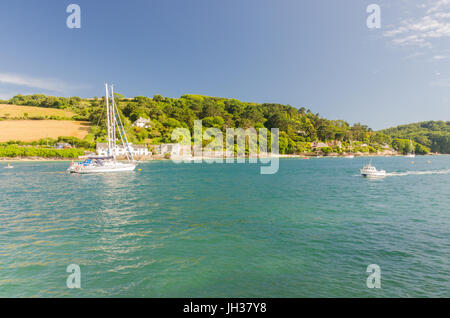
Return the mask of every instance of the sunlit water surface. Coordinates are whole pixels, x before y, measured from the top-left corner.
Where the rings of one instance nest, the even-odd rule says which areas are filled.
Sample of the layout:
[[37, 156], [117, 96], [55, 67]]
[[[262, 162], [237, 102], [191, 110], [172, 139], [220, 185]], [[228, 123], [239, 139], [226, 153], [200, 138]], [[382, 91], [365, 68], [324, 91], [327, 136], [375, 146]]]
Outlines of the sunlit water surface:
[[[367, 297], [450, 296], [450, 156], [407, 158], [373, 158], [373, 165], [388, 171], [388, 176], [380, 180], [368, 180], [359, 176], [359, 169], [368, 162], [367, 158], [343, 159], [282, 159], [278, 174], [261, 176], [259, 164], [177, 164], [161, 161], [139, 164], [142, 171], [101, 175], [72, 175], [65, 173], [68, 162], [14, 162], [15, 169], [4, 169], [5, 163], [0, 164], [0, 296], [75, 297], [242, 297]], [[81, 269], [81, 289], [66, 288], [66, 266], [77, 263]], [[381, 289], [368, 289], [366, 268], [370, 263], [381, 266]]]

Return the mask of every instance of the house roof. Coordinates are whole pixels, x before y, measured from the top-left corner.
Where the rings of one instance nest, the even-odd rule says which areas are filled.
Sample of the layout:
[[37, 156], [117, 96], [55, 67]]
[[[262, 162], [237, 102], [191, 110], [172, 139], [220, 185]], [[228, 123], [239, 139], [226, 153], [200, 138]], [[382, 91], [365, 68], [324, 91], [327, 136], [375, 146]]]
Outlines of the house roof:
[[310, 145], [313, 147], [317, 148], [321, 148], [328, 147], [328, 144], [321, 142], [314, 142]]
[[[145, 149], [148, 147], [145, 145], [136, 145], [129, 143], [130, 148], [135, 149]], [[106, 149], [108, 147], [107, 143], [97, 143], [96, 146], [97, 149]], [[117, 148], [122, 149], [120, 148], [124, 148], [124, 146], [120, 144], [121, 145], [117, 145]]]

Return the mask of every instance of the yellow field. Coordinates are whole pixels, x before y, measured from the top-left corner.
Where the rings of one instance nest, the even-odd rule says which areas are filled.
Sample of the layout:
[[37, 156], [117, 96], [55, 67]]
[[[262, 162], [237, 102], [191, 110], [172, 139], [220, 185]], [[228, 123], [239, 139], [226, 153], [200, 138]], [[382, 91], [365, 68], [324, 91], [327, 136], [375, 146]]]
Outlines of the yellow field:
[[41, 116], [45, 117], [46, 116], [57, 116], [67, 118], [71, 118], [75, 115], [72, 111], [50, 108], [39, 107], [27, 106], [14, 105], [6, 104], [0, 104], [0, 117], [17, 118], [24, 117], [24, 114], [27, 113], [28, 117]]
[[89, 122], [85, 122], [64, 120], [4, 120], [0, 122], [0, 142], [11, 141], [9, 140], [34, 141], [43, 138], [56, 138], [60, 136], [73, 136], [82, 139], [87, 135], [90, 129], [90, 125]]

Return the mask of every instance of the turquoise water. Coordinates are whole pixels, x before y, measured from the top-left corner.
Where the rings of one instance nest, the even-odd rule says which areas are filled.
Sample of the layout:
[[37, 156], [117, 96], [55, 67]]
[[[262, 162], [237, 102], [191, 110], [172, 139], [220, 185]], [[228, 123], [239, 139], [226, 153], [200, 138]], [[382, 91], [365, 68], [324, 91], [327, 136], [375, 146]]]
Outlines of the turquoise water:
[[[64, 172], [69, 163], [59, 162], [40, 163], [28, 162], [14, 163], [15, 169], [3, 169], [4, 163], [0, 164], [0, 297], [51, 297], [314, 297], [371, 297], [450, 296], [450, 156], [429, 157], [403, 158], [373, 158], [373, 164], [391, 174], [382, 180], [370, 180], [359, 177], [358, 171], [369, 159], [281, 159], [279, 172], [274, 175], [259, 175], [259, 164], [177, 164], [167, 161], [140, 164], [141, 172], [101, 175], [71, 175]], [[366, 269], [369, 264], [378, 264], [381, 268], [381, 289], [366, 288]], [[68, 289], [66, 267], [73, 263], [81, 267], [81, 289]]]

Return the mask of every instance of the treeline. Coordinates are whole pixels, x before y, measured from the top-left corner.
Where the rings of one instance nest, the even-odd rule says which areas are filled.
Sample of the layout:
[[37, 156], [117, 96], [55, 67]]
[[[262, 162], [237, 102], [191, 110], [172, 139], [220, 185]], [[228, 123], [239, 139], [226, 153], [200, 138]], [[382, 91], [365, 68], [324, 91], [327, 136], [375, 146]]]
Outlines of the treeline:
[[[69, 109], [73, 111], [78, 114], [85, 108], [90, 106], [88, 101], [77, 96], [71, 97], [63, 97], [49, 96], [42, 94], [35, 94], [31, 95], [17, 95], [10, 99], [5, 101], [0, 101], [0, 103], [19, 105], [28, 106], [33, 106], [49, 108], [62, 109]], [[80, 120], [84, 120], [84, 118], [79, 115], [69, 118], [50, 115], [52, 116], [32, 116], [29, 118], [22, 118], [25, 119], [32, 119], [39, 120], [48, 119], [63, 120], [67, 119]]]
[[8, 145], [0, 145], [0, 157], [9, 157], [13, 158], [18, 157], [30, 157], [53, 158], [77, 158], [85, 153], [80, 149], [59, 149], [39, 147], [30, 146]]
[[10, 104], [32, 106], [37, 106], [42, 107], [62, 109], [69, 108], [77, 108], [82, 100], [81, 98], [76, 96], [74, 97], [61, 97], [49, 96], [42, 94], [34, 94], [32, 95], [17, 95], [7, 101]]
[[[155, 144], [172, 142], [171, 133], [175, 127], [184, 127], [190, 129], [192, 135], [194, 120], [201, 119], [205, 128], [215, 127], [224, 131], [228, 128], [239, 127], [244, 128], [280, 128], [280, 153], [296, 153], [311, 150], [310, 144], [314, 141], [330, 142], [339, 141], [340, 145], [326, 150], [340, 152], [350, 150], [350, 140], [354, 145], [368, 145], [360, 148], [372, 152], [383, 150], [388, 145], [401, 152], [409, 152], [409, 139], [412, 139], [416, 153], [421, 154], [430, 151], [444, 153], [450, 153], [448, 141], [448, 122], [431, 122], [406, 125], [411, 126], [430, 123], [431, 128], [425, 125], [418, 129], [403, 129], [404, 126], [378, 131], [374, 131], [365, 125], [357, 123], [352, 125], [343, 120], [328, 120], [304, 107], [296, 108], [289, 105], [245, 102], [234, 99], [196, 95], [184, 95], [179, 98], [172, 98], [156, 95], [152, 98], [141, 96], [128, 99], [119, 94], [115, 94], [116, 102], [130, 142]], [[90, 121], [93, 126], [86, 139], [91, 145], [104, 140], [106, 134], [105, 127], [105, 98], [82, 99], [78, 97], [56, 97], [39, 95], [18, 95], [6, 102], [13, 104], [68, 109], [76, 113], [76, 119]], [[132, 123], [140, 117], [150, 120], [150, 128], [132, 127]]]
[[[125, 120], [125, 125], [129, 134], [134, 142], [148, 142], [154, 143], [173, 142], [170, 137], [173, 129], [177, 127], [189, 128], [192, 132], [194, 120], [201, 119], [204, 127], [215, 127], [224, 131], [228, 128], [236, 127], [247, 128], [280, 128], [280, 153], [295, 153], [305, 151], [312, 141], [330, 141], [337, 140], [342, 142], [342, 149], [332, 149], [337, 152], [348, 148], [350, 140], [368, 144], [378, 147], [383, 144], [388, 144], [392, 141], [389, 136], [372, 131], [369, 127], [359, 124], [351, 125], [342, 120], [328, 120], [304, 107], [298, 109], [289, 105], [266, 103], [262, 104], [256, 103], [244, 102], [234, 99], [196, 95], [184, 95], [179, 98], [170, 98], [156, 95], [152, 98], [140, 96], [130, 99], [118, 98], [117, 103]], [[100, 127], [93, 130], [97, 138], [103, 133], [104, 122], [100, 110], [103, 105], [102, 100], [98, 99], [90, 103], [97, 110], [89, 113], [89, 120], [94, 124], [98, 122]], [[141, 117], [150, 120], [150, 129], [130, 127], [131, 123]]]
[[392, 142], [392, 148], [402, 154], [407, 154], [412, 152], [413, 151], [417, 154], [421, 155], [426, 154], [430, 152], [430, 149], [420, 144], [409, 139], [405, 139], [395, 138]]
[[38, 140], [34, 141], [29, 141], [29, 142], [17, 140], [11, 140], [7, 142], [0, 142], [0, 146], [19, 145], [20, 146], [52, 146], [58, 143], [69, 143], [72, 147], [85, 149], [86, 150], [91, 150], [95, 149], [96, 145], [94, 141], [87, 139], [80, 139], [76, 137], [68, 136], [61, 136], [55, 139], [53, 138], [42, 138]]
[[410, 139], [417, 143], [429, 148], [431, 152], [435, 152], [449, 154], [450, 152], [450, 121], [428, 121], [422, 122], [398, 126], [380, 131], [394, 139]]

